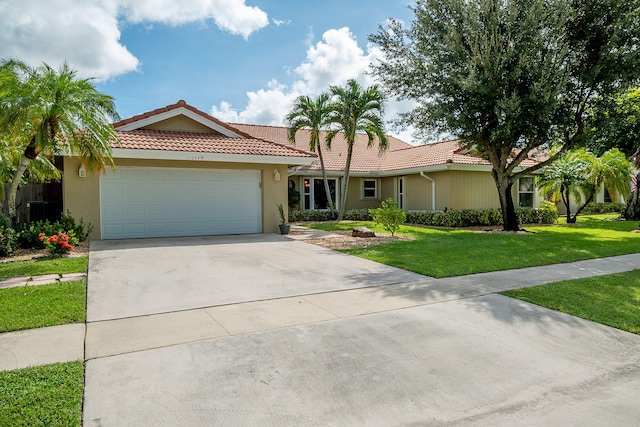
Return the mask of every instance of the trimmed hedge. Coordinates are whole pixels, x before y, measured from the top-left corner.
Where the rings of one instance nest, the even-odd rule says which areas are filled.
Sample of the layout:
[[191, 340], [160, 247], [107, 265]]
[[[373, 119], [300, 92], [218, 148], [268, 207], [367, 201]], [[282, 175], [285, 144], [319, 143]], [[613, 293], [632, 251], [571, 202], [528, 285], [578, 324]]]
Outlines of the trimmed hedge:
[[[456, 227], [503, 225], [501, 209], [467, 209], [465, 210], [450, 210], [446, 212], [430, 211], [407, 212], [406, 224], [415, 224], [433, 226]], [[520, 224], [552, 224], [556, 222], [558, 217], [557, 210], [547, 209], [517, 208], [516, 213]], [[289, 222], [301, 222], [308, 221], [319, 222], [332, 220], [330, 212], [326, 211], [310, 210], [312, 211], [289, 211]], [[367, 211], [362, 209], [345, 212], [344, 220], [371, 221], [371, 217]]]
[[590, 214], [611, 213], [619, 213], [624, 211], [625, 207], [625, 203], [607, 202], [591, 202], [582, 210], [581, 214], [586, 215]]

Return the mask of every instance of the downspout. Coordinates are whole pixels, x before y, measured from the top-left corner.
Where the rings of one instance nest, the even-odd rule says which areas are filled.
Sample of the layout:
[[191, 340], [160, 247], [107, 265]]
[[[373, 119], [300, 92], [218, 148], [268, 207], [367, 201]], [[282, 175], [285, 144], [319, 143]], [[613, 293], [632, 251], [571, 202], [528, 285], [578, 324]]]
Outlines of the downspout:
[[430, 181], [431, 181], [432, 189], [432, 211], [434, 211], [435, 213], [436, 207], [436, 192], [435, 194], [436, 189], [436, 185], [435, 180], [430, 177], [426, 175], [424, 171], [420, 171], [420, 176]]

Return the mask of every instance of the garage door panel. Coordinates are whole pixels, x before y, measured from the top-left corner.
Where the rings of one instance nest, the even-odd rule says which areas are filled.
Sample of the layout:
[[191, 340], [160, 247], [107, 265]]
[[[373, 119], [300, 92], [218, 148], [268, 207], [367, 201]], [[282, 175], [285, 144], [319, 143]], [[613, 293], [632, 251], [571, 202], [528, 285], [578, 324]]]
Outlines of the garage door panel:
[[104, 239], [114, 238], [180, 236], [253, 233], [261, 233], [261, 205], [260, 172], [255, 170], [231, 170], [121, 167], [115, 172], [111, 172], [101, 178], [101, 201], [102, 235]]

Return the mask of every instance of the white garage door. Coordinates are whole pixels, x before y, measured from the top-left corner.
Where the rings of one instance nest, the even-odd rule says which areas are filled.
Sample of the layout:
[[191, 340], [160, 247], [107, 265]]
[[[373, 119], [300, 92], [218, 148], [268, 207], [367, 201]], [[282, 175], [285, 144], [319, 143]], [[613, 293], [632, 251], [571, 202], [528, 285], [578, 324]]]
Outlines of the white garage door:
[[260, 170], [221, 170], [141, 167], [118, 167], [115, 172], [111, 171], [101, 177], [100, 191], [101, 209], [101, 230], [103, 239], [234, 234], [261, 233], [261, 205]]

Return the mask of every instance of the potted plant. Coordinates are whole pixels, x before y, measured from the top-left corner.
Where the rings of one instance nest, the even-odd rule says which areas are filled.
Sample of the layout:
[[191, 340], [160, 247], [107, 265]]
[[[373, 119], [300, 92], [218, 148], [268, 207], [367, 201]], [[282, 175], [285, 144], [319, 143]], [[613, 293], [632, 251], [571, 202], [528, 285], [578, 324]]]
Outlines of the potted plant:
[[290, 224], [287, 223], [287, 220], [285, 216], [283, 206], [282, 204], [278, 204], [278, 208], [280, 219], [280, 223], [279, 227], [280, 231], [280, 234], [284, 235], [289, 233], [290, 229]]

